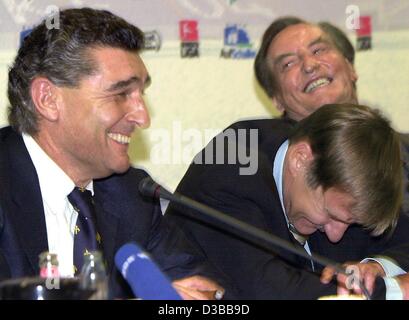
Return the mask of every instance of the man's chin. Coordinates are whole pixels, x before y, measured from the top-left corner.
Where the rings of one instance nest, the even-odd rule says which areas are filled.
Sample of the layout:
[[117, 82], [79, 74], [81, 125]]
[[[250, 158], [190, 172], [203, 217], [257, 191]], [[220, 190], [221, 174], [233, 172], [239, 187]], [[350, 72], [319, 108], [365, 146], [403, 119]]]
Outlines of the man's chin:
[[319, 107], [316, 108], [318, 108], [324, 105], [331, 104], [338, 104], [353, 103], [357, 103], [356, 98], [352, 96], [346, 96], [343, 94], [338, 93], [340, 92], [334, 92], [333, 90], [329, 90], [323, 94], [318, 100], [317, 98], [315, 105]]
[[126, 164], [122, 165], [115, 169], [114, 173], [118, 174], [122, 174], [129, 170], [130, 166], [131, 166], [129, 162]]
[[329, 104], [338, 104], [352, 102], [350, 98], [345, 97], [345, 95], [334, 88], [328, 87], [329, 88], [325, 87], [317, 90], [319, 90], [319, 91], [312, 93], [310, 97], [311, 99], [310, 105], [316, 110], [324, 105]]
[[111, 165], [109, 168], [110, 168], [107, 173], [108, 173], [105, 177], [110, 176], [113, 174], [122, 174], [128, 171], [131, 166], [130, 162], [128, 161], [122, 161]]
[[296, 224], [294, 226], [298, 233], [303, 236], [306, 237], [307, 237], [316, 232], [318, 230], [315, 228], [304, 227], [300, 226], [299, 229]]

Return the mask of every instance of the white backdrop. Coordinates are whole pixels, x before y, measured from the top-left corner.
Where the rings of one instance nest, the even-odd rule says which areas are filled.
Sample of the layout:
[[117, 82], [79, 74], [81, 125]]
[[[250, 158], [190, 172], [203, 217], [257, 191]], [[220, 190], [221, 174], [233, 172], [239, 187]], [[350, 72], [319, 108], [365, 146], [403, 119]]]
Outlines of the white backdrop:
[[154, 29], [159, 30], [165, 40], [178, 40], [178, 21], [182, 19], [195, 19], [199, 21], [201, 38], [206, 39], [219, 39], [222, 35], [223, 29], [226, 23], [242, 23], [248, 25], [253, 37], [259, 37], [269, 23], [275, 18], [282, 15], [301, 15], [306, 19], [316, 21], [325, 19], [332, 22], [345, 29], [347, 14], [345, 9], [349, 6], [354, 5], [358, 7], [361, 15], [371, 15], [374, 31], [383, 31], [409, 28], [409, 0], [357, 0], [353, 1], [341, 0], [203, 0], [107, 0], [103, 1], [93, 0], [0, 0], [0, 28], [2, 37], [7, 37], [8, 41], [0, 41], [0, 47], [7, 49], [18, 43], [11, 41], [23, 27], [31, 26], [39, 21], [44, 15], [48, 6], [53, 5], [60, 8], [89, 6], [106, 9], [117, 13], [145, 30]]

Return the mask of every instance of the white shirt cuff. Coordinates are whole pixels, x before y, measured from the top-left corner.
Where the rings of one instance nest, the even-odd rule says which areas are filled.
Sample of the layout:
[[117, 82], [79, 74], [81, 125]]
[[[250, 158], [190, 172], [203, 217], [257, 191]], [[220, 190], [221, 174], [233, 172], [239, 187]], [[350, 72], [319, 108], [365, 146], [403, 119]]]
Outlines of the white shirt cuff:
[[374, 261], [380, 264], [384, 270], [385, 272], [386, 277], [392, 277], [406, 273], [406, 271], [401, 268], [395, 263], [392, 260], [385, 257], [378, 257], [374, 258], [367, 258], [361, 261], [361, 263], [369, 262], [370, 261]]
[[386, 275], [383, 279], [385, 283], [386, 291], [386, 300], [403, 300], [403, 293], [401, 289], [398, 281], [392, 277], [407, 273], [389, 258], [383, 257], [377, 257], [375, 258], [367, 258], [361, 261], [361, 263], [369, 262], [370, 261], [374, 261], [380, 264], [384, 270]]
[[403, 293], [400, 287], [399, 283], [396, 279], [392, 278], [383, 278], [386, 288], [386, 300], [403, 300]]

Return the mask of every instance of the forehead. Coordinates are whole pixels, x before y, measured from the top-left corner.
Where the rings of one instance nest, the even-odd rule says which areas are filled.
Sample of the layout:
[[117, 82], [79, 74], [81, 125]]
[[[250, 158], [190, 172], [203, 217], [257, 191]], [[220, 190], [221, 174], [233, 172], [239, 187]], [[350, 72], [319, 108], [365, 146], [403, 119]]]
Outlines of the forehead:
[[138, 53], [116, 48], [98, 48], [94, 49], [91, 49], [87, 52], [96, 66], [96, 75], [91, 77], [107, 83], [112, 83], [125, 80], [133, 77], [137, 77], [141, 79], [146, 79], [148, 72], [143, 62]]
[[296, 24], [288, 27], [278, 33], [270, 45], [268, 50], [268, 54], [274, 57], [284, 53], [294, 52], [302, 47], [306, 47], [313, 41], [319, 38], [328, 38], [324, 32], [317, 26], [308, 24]]

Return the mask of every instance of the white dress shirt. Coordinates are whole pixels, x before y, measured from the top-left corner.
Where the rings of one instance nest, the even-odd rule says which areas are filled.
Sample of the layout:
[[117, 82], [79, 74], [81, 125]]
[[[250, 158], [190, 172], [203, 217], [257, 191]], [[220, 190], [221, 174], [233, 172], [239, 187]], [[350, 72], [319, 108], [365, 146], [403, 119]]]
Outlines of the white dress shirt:
[[[74, 189], [75, 185], [73, 181], [67, 175], [44, 151], [31, 136], [23, 133], [23, 139], [36, 170], [39, 182], [44, 210], [46, 224], [49, 252], [57, 254], [59, 265], [59, 272], [62, 277], [72, 277], [74, 274], [73, 263], [74, 231], [78, 214], [68, 200], [67, 196]], [[92, 182], [86, 187], [93, 193], [93, 186]]]

